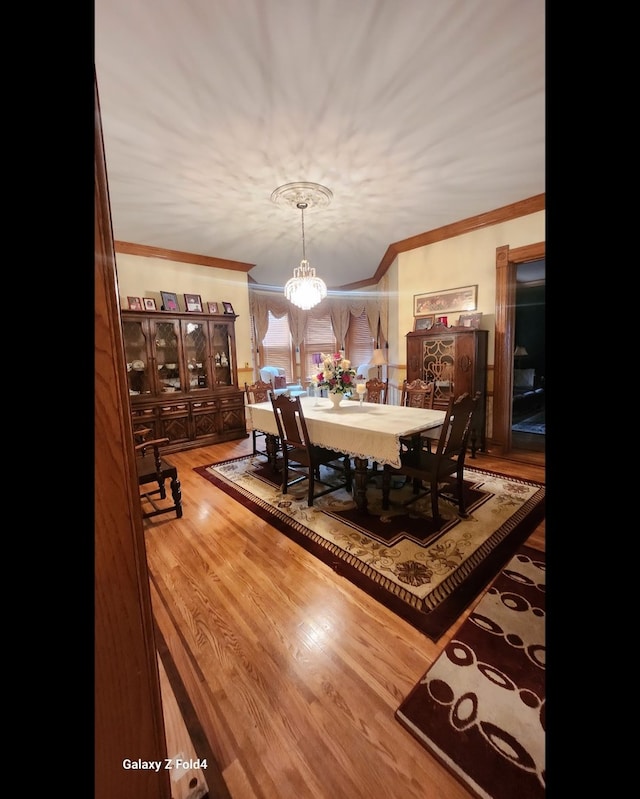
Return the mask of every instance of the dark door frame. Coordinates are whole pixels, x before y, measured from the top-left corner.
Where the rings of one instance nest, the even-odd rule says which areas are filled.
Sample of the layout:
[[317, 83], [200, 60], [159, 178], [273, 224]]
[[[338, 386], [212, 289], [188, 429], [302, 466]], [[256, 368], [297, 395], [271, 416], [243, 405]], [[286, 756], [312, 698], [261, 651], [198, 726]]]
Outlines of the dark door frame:
[[545, 258], [545, 242], [538, 243], [512, 249], [509, 245], [496, 248], [496, 301], [493, 404], [492, 449], [496, 455], [508, 455], [512, 448], [511, 427], [512, 423], [513, 355], [515, 344], [516, 286], [517, 270], [518, 264], [524, 263]]

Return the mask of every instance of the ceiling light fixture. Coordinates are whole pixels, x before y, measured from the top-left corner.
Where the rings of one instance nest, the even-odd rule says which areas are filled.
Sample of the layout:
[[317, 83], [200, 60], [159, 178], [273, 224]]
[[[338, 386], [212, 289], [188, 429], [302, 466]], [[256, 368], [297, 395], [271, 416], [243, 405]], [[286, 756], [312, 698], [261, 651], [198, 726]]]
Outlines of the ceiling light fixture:
[[308, 310], [316, 305], [327, 296], [327, 287], [323, 280], [316, 276], [316, 269], [311, 267], [306, 257], [306, 247], [304, 223], [304, 214], [307, 209], [327, 206], [332, 198], [332, 194], [330, 190], [318, 184], [303, 182], [285, 184], [271, 194], [271, 201], [278, 203], [283, 201], [301, 210], [302, 252], [303, 257], [299, 267], [293, 269], [293, 277], [288, 280], [284, 287], [284, 295], [291, 303], [304, 310]]

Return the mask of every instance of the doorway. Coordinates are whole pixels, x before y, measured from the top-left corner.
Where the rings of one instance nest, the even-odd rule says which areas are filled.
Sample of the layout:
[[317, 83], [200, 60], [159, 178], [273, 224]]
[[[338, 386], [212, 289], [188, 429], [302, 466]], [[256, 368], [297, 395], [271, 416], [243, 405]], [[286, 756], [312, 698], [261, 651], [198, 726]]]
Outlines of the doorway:
[[545, 451], [546, 424], [545, 392], [546, 388], [545, 345], [545, 259], [516, 264], [515, 343], [513, 365], [512, 434], [512, 450]]
[[512, 441], [513, 360], [516, 343], [515, 333], [517, 268], [519, 264], [545, 259], [545, 241], [517, 248], [510, 248], [508, 244], [496, 249], [496, 311], [493, 404], [491, 446], [494, 454], [520, 460], [544, 463], [544, 453], [527, 450], [514, 449]]

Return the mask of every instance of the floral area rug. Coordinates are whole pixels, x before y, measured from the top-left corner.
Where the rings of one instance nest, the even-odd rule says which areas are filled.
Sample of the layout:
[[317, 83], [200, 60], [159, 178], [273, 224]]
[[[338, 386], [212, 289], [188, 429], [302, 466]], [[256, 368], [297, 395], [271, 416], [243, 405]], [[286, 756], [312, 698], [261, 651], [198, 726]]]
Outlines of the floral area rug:
[[396, 711], [396, 719], [427, 749], [440, 759], [472, 793], [485, 799], [544, 799], [546, 786], [545, 771], [545, 554], [523, 546], [503, 569], [438, 658]]
[[[366, 513], [358, 510], [350, 494], [342, 489], [318, 498], [308, 508], [306, 480], [291, 488], [288, 494], [282, 495], [279, 474], [274, 471], [262, 455], [244, 457], [196, 468], [196, 472], [296, 542], [434, 640], [438, 639], [493, 577], [544, 516], [544, 485], [466, 467], [464, 486], [469, 517], [461, 520], [453, 503], [440, 499], [441, 524], [435, 525], [430, 516], [429, 495], [405, 507], [403, 502], [412, 497], [411, 485], [392, 485], [390, 510], [382, 511], [380, 480], [372, 479], [367, 490], [368, 508]], [[322, 480], [330, 480], [334, 471], [322, 467]]]

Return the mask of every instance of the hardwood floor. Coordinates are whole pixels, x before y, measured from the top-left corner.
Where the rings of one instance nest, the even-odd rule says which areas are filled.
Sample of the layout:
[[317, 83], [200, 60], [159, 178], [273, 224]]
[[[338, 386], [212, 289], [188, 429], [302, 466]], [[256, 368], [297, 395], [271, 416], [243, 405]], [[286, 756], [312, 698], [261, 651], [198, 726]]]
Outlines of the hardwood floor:
[[[145, 530], [154, 613], [162, 646], [182, 684], [174, 688], [179, 705], [188, 697], [186, 719], [197, 755], [212, 757], [203, 773], [211, 796], [244, 799], [469, 799], [472, 795], [394, 719], [393, 712], [447, 644], [471, 608], [435, 643], [195, 473], [192, 468], [251, 452], [250, 438], [170, 455], [182, 482], [184, 517], [177, 521], [174, 514], [147, 520]], [[544, 482], [544, 464], [515, 462], [480, 453], [469, 465]], [[526, 542], [541, 551], [545, 548], [544, 520]], [[193, 797], [202, 796], [202, 782], [193, 787]]]

